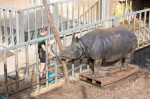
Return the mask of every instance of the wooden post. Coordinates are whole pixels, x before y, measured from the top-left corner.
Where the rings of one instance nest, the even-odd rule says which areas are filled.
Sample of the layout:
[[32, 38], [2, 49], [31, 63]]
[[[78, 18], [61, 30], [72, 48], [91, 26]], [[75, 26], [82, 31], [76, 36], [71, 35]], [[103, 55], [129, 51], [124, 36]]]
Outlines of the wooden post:
[[[50, 11], [48, 7], [48, 5], [46, 1], [47, 0], [43, 0], [43, 4], [44, 4], [47, 15], [49, 24], [50, 24], [50, 28], [51, 28], [53, 32], [55, 37], [58, 44], [59, 49], [62, 50], [63, 49], [60, 38], [59, 39], [59, 35], [53, 23], [50, 15]], [[69, 82], [69, 77], [66, 63], [65, 61], [62, 61], [63, 69], [65, 77], [65, 81], [67, 85]]]

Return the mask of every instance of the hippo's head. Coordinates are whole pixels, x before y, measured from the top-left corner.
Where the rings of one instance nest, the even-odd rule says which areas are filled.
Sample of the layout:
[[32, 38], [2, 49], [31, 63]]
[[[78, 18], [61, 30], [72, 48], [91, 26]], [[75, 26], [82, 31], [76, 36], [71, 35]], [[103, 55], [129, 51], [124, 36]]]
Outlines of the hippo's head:
[[83, 50], [81, 46], [81, 42], [78, 38], [77, 36], [76, 39], [74, 33], [73, 35], [72, 42], [70, 46], [68, 46], [64, 49], [61, 51], [60, 51], [59, 55], [62, 60], [68, 60], [77, 59], [81, 57], [83, 52]]

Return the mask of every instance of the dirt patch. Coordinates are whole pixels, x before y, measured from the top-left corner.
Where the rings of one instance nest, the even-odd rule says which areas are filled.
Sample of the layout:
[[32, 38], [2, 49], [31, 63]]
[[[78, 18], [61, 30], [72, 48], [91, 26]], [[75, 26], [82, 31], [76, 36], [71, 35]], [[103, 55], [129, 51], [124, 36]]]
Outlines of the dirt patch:
[[[7, 51], [6, 54], [7, 58], [13, 55], [15, 54], [10, 51]], [[3, 53], [0, 53], [0, 62], [4, 61], [3, 60]]]
[[126, 78], [119, 81], [106, 86], [103, 88], [100, 87], [83, 81], [77, 81], [71, 82], [71, 84], [67, 86], [65, 85], [62, 86], [54, 89], [45, 93], [42, 94], [35, 97], [30, 97], [30, 99], [150, 99], [150, 71], [140, 69], [139, 72], [132, 75]]

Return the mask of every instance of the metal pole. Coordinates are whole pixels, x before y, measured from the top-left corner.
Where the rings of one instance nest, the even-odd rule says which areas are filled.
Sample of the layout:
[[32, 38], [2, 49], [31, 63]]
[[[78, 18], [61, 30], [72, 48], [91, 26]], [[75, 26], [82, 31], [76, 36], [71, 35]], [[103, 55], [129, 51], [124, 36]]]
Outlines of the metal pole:
[[20, 43], [26, 42], [25, 41], [25, 36], [24, 32], [25, 34], [24, 29], [24, 11], [20, 11], [19, 15], [19, 19], [20, 31]]
[[90, 0], [88, 0], [88, 23], [92, 22], [90, 20]]
[[37, 41], [35, 45], [36, 53], [35, 51], [36, 57], [36, 68], [37, 80], [38, 85], [37, 86], [37, 90], [39, 93], [40, 89], [39, 76], [39, 60], [38, 47], [38, 43]]
[[49, 84], [47, 78], [48, 80], [48, 72], [49, 74], [48, 67], [48, 40], [47, 42], [48, 39], [45, 40], [45, 46], [46, 44], [45, 48], [46, 46], [46, 81], [47, 79], [46, 84], [47, 89]]
[[27, 22], [28, 34], [28, 42], [30, 39], [30, 19], [29, 15], [30, 13], [28, 9], [27, 12]]
[[136, 18], [136, 14], [134, 14], [134, 22], [133, 31], [135, 34], [135, 30]]
[[[30, 86], [29, 81], [29, 60], [28, 49], [28, 45], [25, 46], [25, 50], [26, 62], [26, 68], [27, 80], [27, 87], [28, 87]], [[30, 90], [28, 89], [27, 94], [28, 92], [28, 96], [30, 96]]]
[[4, 63], [4, 71], [5, 83], [6, 96], [7, 98], [8, 96], [8, 85], [7, 72], [7, 61], [6, 56], [7, 58], [6, 53], [6, 52], [3, 53]]
[[139, 43], [140, 38], [140, 33], [141, 21], [141, 14], [140, 12], [139, 20], [139, 24], [138, 37], [138, 45], [140, 42]]
[[63, 31], [63, 3], [61, 3], [61, 31]]
[[143, 43], [144, 45], [145, 37], [145, 31], [146, 19], [147, 14], [146, 13], [148, 12], [144, 12], [144, 22], [143, 35]]
[[68, 19], [69, 21], [68, 17], [69, 19], [69, 8], [68, 10], [69, 3], [67, 3], [67, 31], [69, 28], [69, 24]]
[[1, 8], [0, 11], [0, 42], [2, 45], [2, 27], [1, 29], [2, 26], [2, 22], [1, 24], [2, 19], [1, 14]]
[[83, 23], [85, 26], [85, 0], [83, 0]]
[[78, 26], [80, 26], [80, 0], [78, 0]]
[[18, 12], [14, 12], [16, 13], [16, 43], [19, 44], [20, 40], [19, 42], [20, 39], [19, 34], [20, 36], [19, 31], [19, 13]]
[[150, 37], [149, 33], [150, 35], [150, 10], [149, 13], [149, 20], [148, 25], [149, 23], [148, 28], [148, 41]]
[[74, 0], [72, 3], [72, 21], [73, 19], [72, 24], [72, 28], [74, 28]]

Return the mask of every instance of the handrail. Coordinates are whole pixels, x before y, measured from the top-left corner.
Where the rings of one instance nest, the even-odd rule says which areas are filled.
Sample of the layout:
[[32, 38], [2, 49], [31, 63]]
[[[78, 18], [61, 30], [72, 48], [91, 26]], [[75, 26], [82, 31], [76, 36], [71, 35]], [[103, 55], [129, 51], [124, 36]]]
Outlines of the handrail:
[[[67, 30], [60, 32], [59, 31], [59, 35], [64, 35], [62, 34], [68, 33], [79, 30], [85, 28], [89, 27], [90, 26], [99, 24], [104, 22], [109, 21], [114, 19], [123, 17], [136, 14], [138, 13], [147, 12], [145, 11], [150, 11], [150, 8], [148, 9], [138, 11], [125, 14], [117, 16], [114, 16], [107, 19], [97, 21], [92, 23], [86, 24], [82, 26], [76, 27], [72, 29]], [[52, 33], [51, 35], [44, 37], [36, 39], [30, 41], [15, 45], [11, 47], [3, 48], [5, 49], [0, 50], [0, 52], [4, 52], [8, 50], [11, 50], [15, 48], [21, 47], [26, 45], [31, 44], [35, 42], [37, 42], [43, 40], [48, 39], [54, 36]]]
[[8, 10], [19, 11], [20, 9], [10, 7], [0, 6], [0, 9], [4, 9]]
[[[63, 1], [50, 3], [47, 5], [52, 5], [64, 3], [73, 2], [75, 0], [65, 0], [67, 1]], [[41, 5], [30, 7], [22, 9], [21, 8], [22, 11], [29, 10], [31, 9], [44, 7], [44, 5], [42, 3]]]

